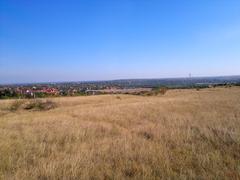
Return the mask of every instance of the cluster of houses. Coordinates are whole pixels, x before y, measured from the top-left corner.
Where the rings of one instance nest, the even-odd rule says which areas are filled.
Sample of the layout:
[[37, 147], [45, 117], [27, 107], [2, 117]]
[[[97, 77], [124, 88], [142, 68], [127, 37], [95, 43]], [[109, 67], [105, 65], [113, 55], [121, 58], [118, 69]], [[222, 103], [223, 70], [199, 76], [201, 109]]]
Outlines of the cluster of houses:
[[108, 94], [137, 94], [145, 92], [151, 91], [151, 88], [124, 88], [117, 85], [105, 84], [99, 84], [89, 83], [85, 84], [71, 83], [67, 83], [55, 84], [49, 83], [51, 84], [38, 84], [18, 85], [0, 86], [0, 99], [15, 98], [36, 98], [40, 97], [57, 96], [66, 96], [87, 95]]
[[35, 87], [30, 88], [24, 87], [20, 87], [16, 88], [15, 92], [18, 94], [23, 95], [29, 97], [35, 97], [37, 93], [38, 94], [43, 94], [50, 95], [54, 96], [59, 95], [59, 90], [56, 88], [48, 87], [38, 88], [34, 86]]
[[11, 98], [33, 98], [51, 96], [71, 96], [87, 94], [87, 90], [91, 88], [86, 87], [82, 87], [64, 86], [60, 86], [54, 85], [56, 86], [51, 85], [47, 86], [42, 85], [32, 86], [19, 86], [15, 85], [17, 86], [6, 86], [0, 87], [0, 99]]

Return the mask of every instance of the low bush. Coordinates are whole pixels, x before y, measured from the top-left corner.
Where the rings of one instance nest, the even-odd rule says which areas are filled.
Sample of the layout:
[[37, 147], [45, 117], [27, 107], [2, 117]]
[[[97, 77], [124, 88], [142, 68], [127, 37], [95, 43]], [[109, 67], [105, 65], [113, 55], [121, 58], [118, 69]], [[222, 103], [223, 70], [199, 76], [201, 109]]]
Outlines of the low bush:
[[169, 88], [164, 87], [159, 89], [159, 93], [163, 95], [167, 93], [168, 89]]
[[146, 92], [142, 95], [149, 96], [156, 96], [160, 94], [163, 95], [167, 93], [168, 89], [167, 87], [162, 87], [160, 88], [156, 88], [151, 91], [147, 92]]
[[117, 99], [121, 100], [121, 97], [120, 96], [116, 96], [116, 100]]
[[49, 100], [45, 101], [41, 100], [33, 100], [25, 104], [24, 109], [27, 110], [48, 110], [52, 109], [56, 107], [56, 104], [53, 102]]
[[56, 103], [53, 102], [49, 100], [33, 100], [25, 101], [21, 100], [17, 100], [15, 101], [9, 106], [8, 110], [13, 112], [16, 111], [20, 109], [27, 110], [36, 110], [41, 111], [48, 110], [52, 109], [56, 107]]
[[20, 100], [17, 100], [15, 101], [10, 105], [9, 110], [12, 111], [16, 111], [21, 107], [24, 102]]

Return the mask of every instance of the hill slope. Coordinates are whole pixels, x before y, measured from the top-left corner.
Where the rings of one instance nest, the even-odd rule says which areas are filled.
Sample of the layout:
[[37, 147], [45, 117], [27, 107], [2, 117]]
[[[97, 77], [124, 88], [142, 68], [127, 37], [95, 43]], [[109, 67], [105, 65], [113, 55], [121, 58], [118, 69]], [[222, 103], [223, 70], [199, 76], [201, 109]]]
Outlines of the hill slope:
[[14, 111], [9, 109], [15, 101], [11, 100], [0, 101], [0, 179], [103, 179], [126, 179], [130, 178], [139, 179], [170, 178], [183, 179], [187, 178], [218, 179], [224, 178], [235, 179], [240, 178], [240, 88], [227, 88], [205, 89], [200, 91], [192, 90], [171, 90], [165, 95], [145, 97], [141, 96], [119, 95], [107, 95], [83, 97], [54, 98], [50, 100], [56, 104], [56, 108], [47, 111], [19, 109]]

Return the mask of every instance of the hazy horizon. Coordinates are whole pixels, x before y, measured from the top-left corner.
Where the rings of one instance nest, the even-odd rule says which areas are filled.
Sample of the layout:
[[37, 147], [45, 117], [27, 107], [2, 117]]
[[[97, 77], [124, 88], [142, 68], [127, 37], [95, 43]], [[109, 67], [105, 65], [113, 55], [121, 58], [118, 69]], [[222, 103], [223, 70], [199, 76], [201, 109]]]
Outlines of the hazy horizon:
[[240, 78], [240, 75], [232, 75], [214, 76], [194, 76], [190, 75], [192, 76], [180, 77], [170, 77], [154, 78], [129, 78], [111, 79], [93, 80], [76, 80], [70, 81], [72, 80], [62, 81], [34, 81], [28, 82], [6, 83], [1, 83], [0, 81], [0, 85], [9, 85], [26, 84], [39, 84], [44, 83], [42, 84], [53, 83], [76, 83], [81, 82], [79, 83], [90, 82], [97, 82], [112, 81], [116, 81], [133, 80], [157, 80], [174, 79], [187, 79], [208, 78]]
[[107, 0], [103, 1], [65, 0], [58, 1], [54, 0], [50, 2], [46, 0], [38, 1], [16, 1], [1, 0], [0, 5], [0, 84], [73, 81], [91, 81], [125, 79], [142, 79], [188, 77], [189, 73], [194, 77], [205, 76], [231, 76], [240, 74], [240, 1], [236, 0], [225, 1], [221, 0], [215, 0], [209, 1], [205, 0], [196, 2], [188, 0], [182, 1], [154, 1], [133, 0], [113, 1]]

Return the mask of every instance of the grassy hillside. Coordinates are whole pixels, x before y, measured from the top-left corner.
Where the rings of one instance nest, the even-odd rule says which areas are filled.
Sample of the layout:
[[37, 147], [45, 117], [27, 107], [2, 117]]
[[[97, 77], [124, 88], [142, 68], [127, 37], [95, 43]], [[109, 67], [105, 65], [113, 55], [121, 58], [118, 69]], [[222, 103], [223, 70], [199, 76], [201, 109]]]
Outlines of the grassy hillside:
[[0, 100], [0, 179], [132, 179], [164, 179], [168, 178], [177, 179], [187, 179], [191, 178], [198, 179], [240, 179], [240, 88], [228, 88], [205, 89], [200, 91], [192, 90], [170, 90], [165, 95], [153, 96], [109, 95], [82, 97], [52, 98], [49, 102], [54, 102], [54, 108], [44, 109], [37, 105], [38, 108], [26, 108], [26, 101], [16, 103], [12, 100]]

